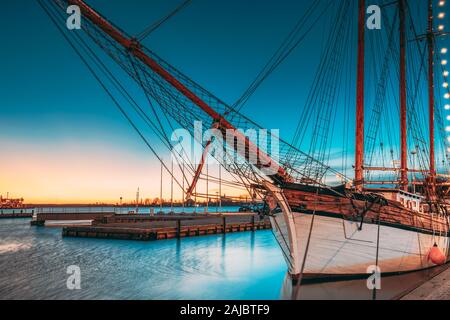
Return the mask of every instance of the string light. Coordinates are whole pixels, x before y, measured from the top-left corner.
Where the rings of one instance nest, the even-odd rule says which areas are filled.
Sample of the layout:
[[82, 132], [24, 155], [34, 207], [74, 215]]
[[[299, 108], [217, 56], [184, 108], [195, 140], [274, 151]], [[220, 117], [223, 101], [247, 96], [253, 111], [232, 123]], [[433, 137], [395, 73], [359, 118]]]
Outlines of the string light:
[[[442, 85], [443, 87], [444, 88], [448, 90], [449, 86], [449, 81], [448, 83], [447, 79], [449, 75], [449, 71], [443, 69], [443, 73], [444, 81]], [[441, 55], [445, 56], [448, 52], [448, 49], [446, 47], [442, 47], [440, 51]], [[437, 16], [441, 20], [445, 18], [446, 14], [444, 12], [440, 12]], [[446, 3], [445, 0], [441, 0], [437, 3], [439, 7], [444, 7]], [[437, 28], [440, 32], [443, 32], [445, 28], [443, 24], [439, 24]], [[449, 62], [445, 59], [441, 59], [441, 64], [442, 66], [446, 66]], [[444, 94], [444, 99], [448, 100], [449, 98], [450, 100], [450, 93], [448, 92]], [[445, 104], [444, 108], [448, 111], [450, 110], [450, 104]], [[450, 126], [446, 126], [445, 131], [450, 133]], [[450, 121], [450, 115], [447, 115], [446, 118], [447, 121]], [[450, 143], [450, 136], [447, 137], [447, 142]], [[447, 152], [450, 153], [450, 145], [447, 149]]]

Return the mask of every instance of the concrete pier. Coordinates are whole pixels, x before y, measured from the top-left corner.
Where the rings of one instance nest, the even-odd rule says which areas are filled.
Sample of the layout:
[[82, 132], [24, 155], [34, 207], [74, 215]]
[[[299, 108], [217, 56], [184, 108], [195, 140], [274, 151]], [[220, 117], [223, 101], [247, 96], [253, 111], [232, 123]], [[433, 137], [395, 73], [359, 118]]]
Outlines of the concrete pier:
[[424, 283], [401, 298], [401, 300], [450, 300], [450, 265], [448, 265], [446, 269], [442, 272]]
[[4, 208], [0, 209], [0, 219], [5, 218], [30, 218], [33, 216], [35, 209], [33, 208]]

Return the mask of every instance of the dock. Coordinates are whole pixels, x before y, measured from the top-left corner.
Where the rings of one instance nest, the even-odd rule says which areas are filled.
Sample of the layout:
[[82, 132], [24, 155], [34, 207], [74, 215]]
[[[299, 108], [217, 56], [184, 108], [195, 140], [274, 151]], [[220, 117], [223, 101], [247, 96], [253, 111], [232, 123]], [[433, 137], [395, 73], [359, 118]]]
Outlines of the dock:
[[401, 296], [401, 300], [450, 300], [450, 263], [443, 271], [417, 287], [402, 297]]
[[113, 216], [116, 214], [112, 211], [109, 212], [105, 211], [101, 211], [97, 212], [41, 212], [36, 214], [31, 222], [31, 225], [36, 226], [43, 226], [50, 222], [61, 222], [67, 221], [65, 222], [82, 221], [89, 221], [89, 225], [90, 224], [97, 220], [101, 220], [109, 216]]
[[31, 218], [33, 215], [35, 211], [34, 209], [26, 208], [3, 208], [5, 209], [0, 209], [0, 219], [13, 218]]
[[151, 241], [199, 236], [271, 229], [270, 219], [266, 218], [261, 218], [257, 215], [252, 213], [222, 213], [220, 214], [186, 214], [170, 215], [166, 214], [156, 215], [108, 215], [94, 221], [91, 226], [67, 226], [63, 228], [62, 233], [63, 237], [97, 238], [108, 239], [128, 240]]

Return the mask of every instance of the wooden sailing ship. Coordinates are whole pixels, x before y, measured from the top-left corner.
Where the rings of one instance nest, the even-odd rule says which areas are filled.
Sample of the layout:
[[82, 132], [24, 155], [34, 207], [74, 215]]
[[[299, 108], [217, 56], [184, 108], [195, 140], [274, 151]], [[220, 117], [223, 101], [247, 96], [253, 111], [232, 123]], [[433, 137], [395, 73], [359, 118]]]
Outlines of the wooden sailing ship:
[[[286, 256], [292, 267], [291, 275], [294, 281], [300, 277], [319, 278], [340, 278], [362, 276], [373, 271], [374, 265], [381, 274], [396, 274], [426, 269], [447, 262], [449, 255], [449, 220], [446, 200], [438, 195], [436, 178], [434, 140], [434, 60], [433, 3], [429, 1], [429, 21], [427, 37], [429, 52], [428, 66], [430, 131], [429, 159], [430, 167], [422, 184], [422, 194], [408, 192], [408, 170], [407, 154], [406, 46], [405, 25], [406, 0], [398, 1], [400, 28], [400, 95], [401, 165], [399, 169], [379, 168], [368, 168], [364, 166], [364, 56], [365, 0], [359, 0], [358, 69], [356, 115], [355, 179], [352, 186], [333, 189], [286, 183], [272, 193], [278, 202], [286, 202], [286, 211], [292, 211], [285, 217], [273, 216], [273, 224], [277, 226], [278, 241], [284, 244]], [[400, 179], [397, 183], [398, 188], [371, 188], [366, 186], [374, 182], [364, 180], [364, 171], [400, 171]], [[439, 252], [439, 259], [430, 259], [430, 253]]]
[[[287, 262], [290, 276], [295, 282], [300, 278], [324, 278], [365, 276], [374, 265], [383, 274], [395, 274], [425, 269], [447, 262], [449, 255], [449, 218], [447, 214], [447, 203], [442, 194], [443, 187], [437, 181], [434, 145], [434, 89], [433, 78], [434, 50], [433, 8], [431, 0], [429, 4], [429, 27], [425, 37], [428, 43], [430, 139], [429, 154], [429, 169], [419, 171], [425, 174], [420, 184], [420, 194], [409, 189], [408, 173], [416, 169], [408, 169], [407, 146], [406, 48], [405, 23], [406, 0], [394, 2], [398, 7], [400, 26], [400, 148], [401, 159], [399, 168], [373, 168], [364, 165], [364, 131], [365, 19], [366, 5], [365, 0], [359, 0], [356, 123], [355, 166], [355, 177], [342, 186], [332, 187], [324, 183], [320, 178], [326, 172], [343, 176], [311, 155], [280, 139], [280, 158], [274, 159], [236, 128], [260, 128], [258, 125], [190, 79], [144, 46], [137, 39], [126, 34], [81, 0], [52, 0], [56, 7], [64, 9], [66, 5], [78, 5], [85, 20], [83, 27], [89, 37], [116, 62], [138, 83], [146, 94], [157, 102], [165, 114], [173, 119], [181, 126], [193, 133], [193, 121], [202, 121], [223, 134], [230, 130], [234, 132], [235, 141], [242, 141], [246, 148], [240, 150], [234, 142], [222, 146], [237, 153], [242, 159], [248, 160], [250, 155], [256, 156], [258, 162], [221, 163], [225, 169], [245, 180], [255, 193], [261, 194], [270, 208], [266, 213], [270, 215], [274, 231]], [[399, 174], [399, 181], [395, 181], [393, 188], [370, 188], [375, 182], [365, 180], [364, 173], [377, 170], [386, 171], [391, 170]], [[192, 195], [203, 168], [206, 156], [212, 143], [212, 139], [206, 142], [200, 141], [205, 148], [204, 155], [193, 176], [193, 181], [187, 190], [187, 196]], [[49, 16], [53, 17], [52, 8], [40, 1]], [[277, 168], [274, 172], [267, 173], [267, 167]], [[98, 63], [95, 56], [91, 59]]]

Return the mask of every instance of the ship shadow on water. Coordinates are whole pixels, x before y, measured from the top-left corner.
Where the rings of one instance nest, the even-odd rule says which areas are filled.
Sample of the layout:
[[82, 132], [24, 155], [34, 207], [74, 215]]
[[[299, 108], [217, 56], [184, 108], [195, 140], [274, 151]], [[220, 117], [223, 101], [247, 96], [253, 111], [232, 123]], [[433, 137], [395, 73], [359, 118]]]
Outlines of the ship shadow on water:
[[289, 274], [286, 274], [281, 291], [280, 299], [285, 300], [380, 300], [393, 300], [400, 299], [432, 278], [449, 268], [450, 264], [442, 266], [398, 275], [381, 276], [381, 289], [376, 291], [376, 296], [373, 295], [373, 290], [368, 289], [367, 282], [369, 275], [364, 279], [343, 280], [337, 281], [311, 280], [305, 281], [299, 286], [293, 285]]

